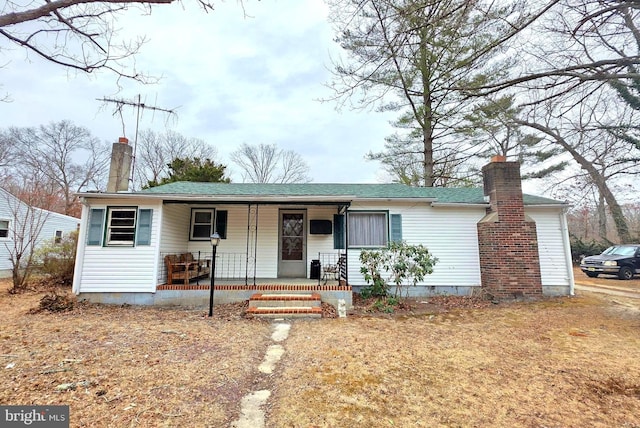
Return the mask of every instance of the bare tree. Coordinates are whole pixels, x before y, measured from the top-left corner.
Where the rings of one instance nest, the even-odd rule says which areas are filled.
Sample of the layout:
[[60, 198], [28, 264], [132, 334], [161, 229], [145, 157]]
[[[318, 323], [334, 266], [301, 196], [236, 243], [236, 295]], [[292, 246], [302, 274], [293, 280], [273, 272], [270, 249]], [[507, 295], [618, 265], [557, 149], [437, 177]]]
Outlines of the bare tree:
[[541, 89], [539, 102], [568, 93], [588, 83], [613, 81], [640, 78], [640, 32], [638, 28], [640, 9], [636, 0], [550, 0], [540, 4], [539, 12], [532, 14], [535, 18], [527, 27], [514, 27], [511, 36], [515, 41], [511, 52], [522, 60], [512, 68], [508, 77], [491, 82], [480, 82], [467, 93], [480, 96], [511, 89]]
[[24, 201], [4, 190], [0, 189], [0, 203], [4, 204], [10, 215], [8, 240], [3, 242], [6, 251], [12, 266], [12, 282], [13, 286], [10, 292], [15, 293], [24, 290], [34, 267], [34, 250], [42, 238], [41, 234], [49, 213], [32, 205], [28, 201]]
[[239, 149], [231, 153], [231, 160], [237, 164], [242, 170], [243, 182], [262, 183], [297, 183], [310, 181], [307, 175], [309, 167], [299, 154], [292, 150], [287, 150], [279, 149], [276, 144], [266, 144], [250, 145], [243, 143]]
[[[136, 70], [128, 60], [134, 56], [145, 41], [144, 36], [132, 41], [119, 39], [116, 23], [119, 16], [131, 8], [139, 8], [144, 14], [150, 14], [153, 5], [170, 4], [176, 0], [39, 0], [32, 2], [19, 2], [11, 0], [5, 2], [0, 13], [0, 37], [45, 59], [61, 66], [89, 73], [102, 69], [113, 71], [118, 75], [144, 81], [148, 78]], [[213, 9], [213, 4], [207, 0], [196, 0], [206, 12]]]
[[[600, 210], [600, 235], [606, 238], [605, 217], [604, 208], [606, 204], [612, 216], [619, 239], [624, 243], [632, 240], [619, 197], [613, 189], [616, 179], [620, 177], [629, 177], [639, 174], [640, 151], [608, 130], [611, 126], [636, 121], [632, 110], [611, 96], [611, 91], [604, 90], [594, 92], [586, 86], [583, 93], [587, 93], [580, 104], [574, 104], [574, 94], [566, 100], [558, 99], [537, 105], [522, 119], [515, 119], [516, 123], [538, 132], [545, 139], [539, 144], [560, 147], [565, 156], [556, 156], [549, 161], [553, 163], [561, 163], [570, 158], [580, 168], [578, 172], [565, 175], [560, 183], [570, 180], [585, 183], [584, 189], [594, 186], [597, 191]], [[554, 172], [558, 169], [548, 168]]]
[[78, 199], [75, 193], [86, 189], [91, 184], [103, 187], [102, 181], [108, 165], [109, 151], [105, 144], [98, 140], [85, 128], [74, 125], [67, 120], [38, 127], [20, 128], [10, 128], [9, 133], [13, 143], [21, 148], [16, 157], [17, 167], [14, 175], [21, 178], [21, 184], [29, 189], [38, 189], [42, 192], [58, 195], [63, 203], [63, 207], [45, 207], [69, 215], [78, 215]]
[[15, 156], [15, 148], [12, 140], [7, 132], [3, 130], [0, 130], [0, 179], [4, 176], [8, 175], [8, 171], [14, 160]]
[[139, 189], [146, 186], [150, 183], [157, 183], [169, 175], [169, 164], [176, 159], [217, 159], [217, 149], [202, 139], [186, 137], [177, 132], [169, 130], [163, 133], [159, 133], [152, 130], [145, 130], [140, 133], [135, 150], [134, 188]]

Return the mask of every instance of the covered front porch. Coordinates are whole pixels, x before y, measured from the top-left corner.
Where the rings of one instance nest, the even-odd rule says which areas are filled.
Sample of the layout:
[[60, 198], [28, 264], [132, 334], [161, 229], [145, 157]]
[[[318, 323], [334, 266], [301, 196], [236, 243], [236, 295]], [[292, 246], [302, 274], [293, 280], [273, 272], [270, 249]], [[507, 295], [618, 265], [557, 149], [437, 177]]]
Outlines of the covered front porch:
[[[261, 290], [268, 286], [275, 290], [309, 289], [318, 290], [327, 287], [346, 286], [348, 282], [348, 256], [346, 248], [346, 226], [345, 215], [349, 201], [278, 201], [233, 202], [227, 201], [187, 201], [164, 200], [162, 206], [162, 219], [156, 277], [156, 291], [197, 291], [209, 286], [211, 275], [215, 278], [216, 291]], [[214, 251], [210, 241], [210, 236], [215, 233], [221, 237]]]

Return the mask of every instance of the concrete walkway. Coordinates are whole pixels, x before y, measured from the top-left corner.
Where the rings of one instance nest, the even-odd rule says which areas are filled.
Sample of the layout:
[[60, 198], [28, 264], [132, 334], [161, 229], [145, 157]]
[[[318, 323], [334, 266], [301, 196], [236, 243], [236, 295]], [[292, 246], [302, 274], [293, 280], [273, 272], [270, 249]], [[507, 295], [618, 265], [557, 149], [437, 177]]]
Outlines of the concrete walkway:
[[[265, 425], [265, 412], [264, 408], [268, 399], [271, 395], [271, 391], [267, 389], [260, 389], [260, 390], [252, 392], [243, 397], [241, 401], [240, 418], [232, 423], [230, 427], [237, 428], [263, 428]], [[271, 338], [275, 343], [269, 346], [266, 351], [264, 358], [258, 369], [259, 372], [266, 375], [271, 375], [285, 351], [283, 346], [280, 343], [287, 339], [290, 330], [291, 324], [283, 322], [276, 322], [274, 325], [274, 330]]]

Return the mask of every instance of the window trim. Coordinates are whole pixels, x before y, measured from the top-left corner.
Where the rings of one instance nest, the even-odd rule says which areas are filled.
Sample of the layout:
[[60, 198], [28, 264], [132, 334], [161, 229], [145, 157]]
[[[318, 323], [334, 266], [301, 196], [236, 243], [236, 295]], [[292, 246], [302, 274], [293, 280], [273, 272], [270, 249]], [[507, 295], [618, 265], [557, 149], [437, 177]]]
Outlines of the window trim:
[[[346, 225], [347, 223], [346, 231], [347, 249], [369, 249], [384, 248], [389, 245], [390, 239], [390, 215], [388, 210], [350, 210], [347, 212]], [[350, 216], [353, 214], [357, 215], [360, 214], [383, 214], [385, 217], [384, 225], [385, 229], [383, 233], [384, 238], [385, 242], [381, 245], [370, 245], [352, 244], [349, 239], [349, 234], [352, 228], [350, 224]]]
[[11, 240], [11, 236], [10, 238], [11, 232], [11, 219], [7, 218], [0, 218], [0, 221], [5, 221], [7, 222], [7, 226], [6, 229], [0, 229], [2, 230], [6, 230], [7, 236], [0, 236], [0, 240], [3, 241], [7, 240], [5, 241]]
[[[210, 238], [213, 233], [215, 229], [216, 219], [216, 208], [192, 207], [191, 210], [190, 222], [189, 233], [189, 241], [210, 241]], [[199, 212], [207, 212], [211, 213], [211, 221], [209, 224], [209, 235], [206, 237], [194, 237], [195, 216]], [[197, 223], [203, 225], [206, 223]]]
[[[104, 242], [104, 246], [113, 247], [134, 247], [136, 242], [138, 215], [138, 206], [108, 206], [105, 218], [105, 226], [104, 231], [105, 235]], [[124, 228], [133, 228], [133, 237], [131, 241], [119, 241], [111, 240], [111, 228], [112, 230], [111, 221], [113, 212], [119, 212], [122, 211], [133, 211], [134, 217], [133, 226], [121, 227]]]

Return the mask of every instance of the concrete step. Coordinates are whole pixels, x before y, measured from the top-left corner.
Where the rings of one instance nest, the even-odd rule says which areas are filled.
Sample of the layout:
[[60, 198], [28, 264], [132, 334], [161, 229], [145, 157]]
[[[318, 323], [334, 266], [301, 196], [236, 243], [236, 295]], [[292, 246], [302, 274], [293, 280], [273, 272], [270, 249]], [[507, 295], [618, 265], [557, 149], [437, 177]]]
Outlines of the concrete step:
[[309, 307], [311, 306], [303, 307], [256, 307], [250, 306], [246, 312], [258, 317], [269, 318], [321, 318], [322, 314], [322, 310], [321, 307]]
[[263, 307], [309, 307], [321, 307], [321, 296], [317, 293], [309, 293], [305, 294], [299, 293], [260, 293], [251, 295], [249, 305], [250, 307], [254, 307], [258, 306]]

